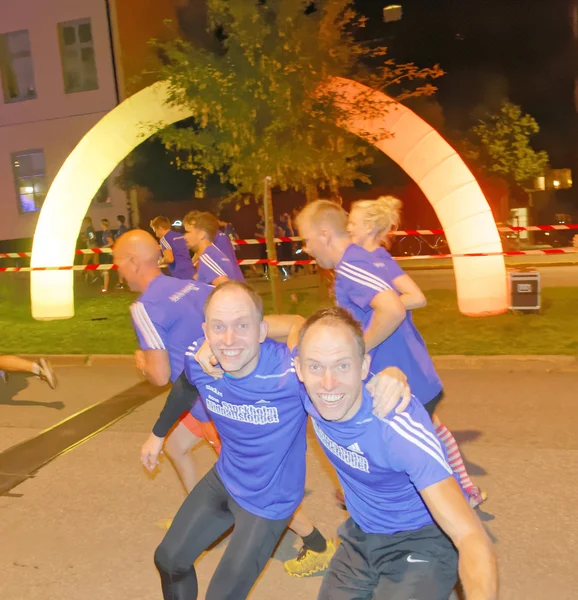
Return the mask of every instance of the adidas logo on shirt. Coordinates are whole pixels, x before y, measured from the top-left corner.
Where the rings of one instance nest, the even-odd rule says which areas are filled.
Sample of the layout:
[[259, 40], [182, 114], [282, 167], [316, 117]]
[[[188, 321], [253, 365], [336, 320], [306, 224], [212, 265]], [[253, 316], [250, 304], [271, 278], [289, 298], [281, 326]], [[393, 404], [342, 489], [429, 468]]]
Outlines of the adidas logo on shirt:
[[355, 443], [349, 446], [348, 445], [348, 450], [350, 450], [359, 454], [364, 454], [360, 448], [357, 442], [355, 442]]

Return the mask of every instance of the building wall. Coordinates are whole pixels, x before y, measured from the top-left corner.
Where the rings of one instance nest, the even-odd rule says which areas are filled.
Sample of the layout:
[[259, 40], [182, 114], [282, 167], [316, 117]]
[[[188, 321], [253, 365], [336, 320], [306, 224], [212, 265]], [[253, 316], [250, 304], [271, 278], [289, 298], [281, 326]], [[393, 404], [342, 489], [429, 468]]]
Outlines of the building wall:
[[[114, 76], [110, 33], [105, 0], [21, 0], [0, 3], [0, 34], [28, 29], [34, 73], [34, 80], [37, 98], [29, 100], [7, 103], [0, 97], [0, 241], [33, 237], [39, 212], [20, 213], [11, 155], [15, 152], [33, 149], [42, 149], [44, 153], [46, 181], [48, 186], [69, 154], [87, 131], [117, 104], [116, 82]], [[65, 94], [58, 30], [58, 23], [78, 20], [90, 17], [98, 83], [98, 89]], [[104, 217], [113, 220], [117, 214], [125, 212], [126, 199], [124, 193], [110, 185], [110, 203], [91, 207], [89, 213], [96, 221]]]
[[[148, 42], [152, 39], [166, 40], [172, 36], [172, 32], [178, 31], [178, 20], [175, 5], [175, 0], [109, 0], [112, 18], [112, 29], [115, 42], [115, 55], [121, 100], [156, 80], [152, 72], [157, 66], [153, 50]], [[149, 72], [148, 76], [142, 72]]]

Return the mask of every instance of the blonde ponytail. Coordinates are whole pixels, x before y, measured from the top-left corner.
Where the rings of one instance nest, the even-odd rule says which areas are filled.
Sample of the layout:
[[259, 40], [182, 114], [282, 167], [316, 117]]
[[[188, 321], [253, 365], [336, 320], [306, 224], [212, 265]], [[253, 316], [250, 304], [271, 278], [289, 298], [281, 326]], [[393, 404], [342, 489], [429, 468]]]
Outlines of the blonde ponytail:
[[402, 202], [399, 199], [392, 196], [382, 196], [375, 200], [362, 200], [353, 203], [352, 209], [359, 209], [362, 213], [362, 217], [365, 224], [373, 228], [377, 238], [381, 241], [385, 242], [388, 234], [398, 228], [400, 223]]

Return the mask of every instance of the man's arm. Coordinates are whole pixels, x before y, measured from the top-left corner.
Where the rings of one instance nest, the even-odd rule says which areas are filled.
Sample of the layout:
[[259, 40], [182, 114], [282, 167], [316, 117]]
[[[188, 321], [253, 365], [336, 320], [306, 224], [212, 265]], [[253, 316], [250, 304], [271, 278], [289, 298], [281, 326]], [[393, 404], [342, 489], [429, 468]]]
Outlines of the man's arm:
[[280, 342], [286, 342], [288, 347], [292, 350], [297, 345], [299, 337], [299, 333], [306, 320], [299, 315], [269, 315], [264, 317], [264, 321], [268, 324], [268, 337]]
[[165, 348], [161, 350], [137, 350], [135, 353], [135, 361], [137, 369], [139, 369], [153, 385], [159, 386], [163, 386], [169, 383], [171, 372], [170, 362], [168, 352]]
[[452, 540], [459, 553], [459, 574], [468, 600], [493, 600], [497, 599], [498, 581], [496, 560], [491, 543], [481, 523], [465, 499], [457, 483], [453, 477], [449, 477], [424, 489], [420, 493], [424, 501], [436, 522]]
[[427, 306], [427, 301], [425, 296], [417, 284], [406, 273], [393, 279], [393, 283], [396, 289], [400, 294], [400, 299], [406, 310], [411, 310]]
[[374, 296], [370, 303], [373, 314], [369, 325], [364, 334], [364, 338], [366, 345], [366, 350], [369, 351], [376, 347], [396, 331], [405, 318], [406, 312], [405, 308], [396, 292], [391, 289], [387, 289], [380, 292]]
[[162, 253], [162, 264], [168, 265], [173, 263], [174, 262], [175, 262], [173, 251], [170, 249], [165, 249], [163, 246]]
[[398, 414], [406, 410], [411, 400], [411, 392], [407, 381], [407, 377], [398, 367], [387, 367], [369, 380], [366, 385], [367, 390], [373, 398], [373, 414], [380, 418], [384, 417], [394, 409]]

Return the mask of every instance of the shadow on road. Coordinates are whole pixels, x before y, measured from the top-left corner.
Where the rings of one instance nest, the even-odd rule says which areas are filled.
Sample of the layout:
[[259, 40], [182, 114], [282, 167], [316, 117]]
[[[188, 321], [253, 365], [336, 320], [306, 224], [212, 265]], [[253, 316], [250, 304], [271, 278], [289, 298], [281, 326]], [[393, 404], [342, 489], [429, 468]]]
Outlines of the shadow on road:
[[46, 402], [24, 399], [14, 399], [18, 394], [29, 387], [28, 382], [28, 376], [18, 373], [9, 375], [6, 385], [0, 380], [0, 405], [5, 406], [14, 406], [18, 407], [27, 406], [37, 406], [57, 410], [61, 410], [65, 407], [64, 403], [60, 401]]

